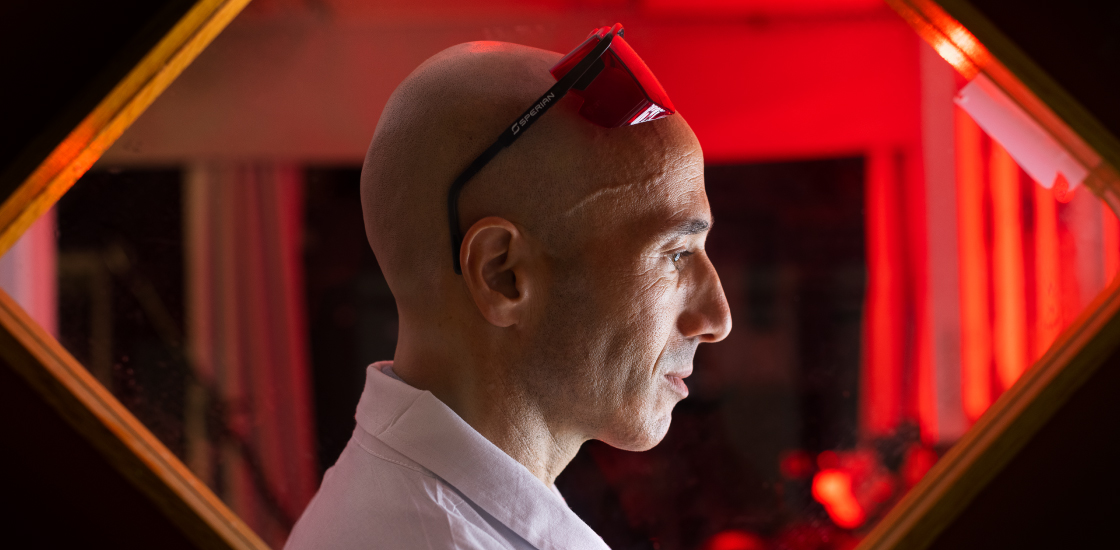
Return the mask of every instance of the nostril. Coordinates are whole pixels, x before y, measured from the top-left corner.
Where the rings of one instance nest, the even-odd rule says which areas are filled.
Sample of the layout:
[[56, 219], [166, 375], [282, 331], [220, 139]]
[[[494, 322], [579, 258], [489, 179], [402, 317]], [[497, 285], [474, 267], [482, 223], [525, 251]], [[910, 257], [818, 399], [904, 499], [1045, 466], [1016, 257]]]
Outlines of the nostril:
[[690, 338], [697, 338], [704, 343], [713, 343], [723, 340], [729, 334], [731, 327], [731, 319], [729, 307], [721, 291], [716, 299], [707, 301], [695, 309], [687, 310], [681, 315], [679, 322], [679, 329], [684, 336]]
[[715, 303], [713, 308], [710, 333], [709, 337], [706, 341], [711, 343], [720, 341], [727, 337], [730, 332], [732, 323], [729, 304], [717, 277], [715, 285], [718, 291], [716, 294]]
[[718, 321], [713, 324], [712, 328], [705, 336], [702, 340], [707, 343], [713, 343], [718, 342], [724, 339], [729, 335], [731, 327], [731, 322], [729, 314], [724, 316]]

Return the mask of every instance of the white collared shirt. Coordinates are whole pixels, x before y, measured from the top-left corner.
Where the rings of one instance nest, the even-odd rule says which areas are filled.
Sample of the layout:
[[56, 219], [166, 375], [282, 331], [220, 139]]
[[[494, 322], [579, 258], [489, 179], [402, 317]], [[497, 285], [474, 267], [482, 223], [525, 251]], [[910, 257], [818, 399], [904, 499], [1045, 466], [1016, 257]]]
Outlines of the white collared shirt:
[[392, 376], [391, 362], [380, 362], [368, 367], [366, 384], [357, 409], [354, 434], [335, 465], [326, 472], [321, 487], [295, 525], [285, 547], [290, 550], [317, 549], [399, 549], [404, 550], [487, 549], [583, 550], [608, 548], [599, 536], [570, 510], [554, 486], [549, 487], [471, 427], [430, 392], [418, 390]]

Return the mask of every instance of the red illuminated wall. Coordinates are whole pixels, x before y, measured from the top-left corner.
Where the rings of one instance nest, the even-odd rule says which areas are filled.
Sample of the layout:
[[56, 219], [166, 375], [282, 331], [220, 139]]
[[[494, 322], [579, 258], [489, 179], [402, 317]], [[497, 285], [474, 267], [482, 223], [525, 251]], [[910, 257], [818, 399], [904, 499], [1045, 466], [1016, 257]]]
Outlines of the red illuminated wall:
[[884, 4], [847, 1], [856, 11], [768, 15], [764, 12], [722, 12], [701, 2], [695, 13], [659, 7], [571, 11], [531, 10], [527, 13], [491, 8], [465, 13], [427, 11], [370, 15], [359, 11], [346, 19], [284, 13], [250, 13], [234, 22], [105, 155], [108, 162], [153, 162], [221, 158], [281, 158], [311, 162], [360, 162], [386, 100], [397, 84], [425, 59], [450, 45], [478, 39], [507, 40], [558, 51], [569, 51], [596, 25], [620, 20], [627, 28], [627, 39], [656, 74], [699, 137], [709, 160], [720, 162], [857, 155], [875, 148], [916, 149], [919, 133], [917, 51], [919, 38]]

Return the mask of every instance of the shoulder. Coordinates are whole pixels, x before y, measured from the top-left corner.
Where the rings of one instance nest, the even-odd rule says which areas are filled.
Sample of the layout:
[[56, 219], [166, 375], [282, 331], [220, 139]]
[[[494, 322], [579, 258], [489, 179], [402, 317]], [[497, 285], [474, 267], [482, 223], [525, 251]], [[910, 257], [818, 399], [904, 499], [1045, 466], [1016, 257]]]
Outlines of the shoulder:
[[395, 548], [440, 549], [487, 549], [512, 547], [493, 532], [489, 525], [455, 489], [417, 464], [365, 434], [356, 433], [334, 466], [328, 470], [318, 492], [294, 527], [286, 546], [288, 550], [319, 549]]

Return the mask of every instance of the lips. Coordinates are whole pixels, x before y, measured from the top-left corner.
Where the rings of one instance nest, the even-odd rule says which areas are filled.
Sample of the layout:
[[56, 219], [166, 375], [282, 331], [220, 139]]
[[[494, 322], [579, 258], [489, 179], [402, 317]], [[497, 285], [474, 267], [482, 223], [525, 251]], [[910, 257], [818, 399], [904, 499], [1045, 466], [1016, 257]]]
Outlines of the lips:
[[689, 392], [687, 385], [684, 382], [684, 378], [687, 378], [692, 373], [691, 369], [688, 370], [664, 375], [671, 388], [683, 398], [688, 396]]

